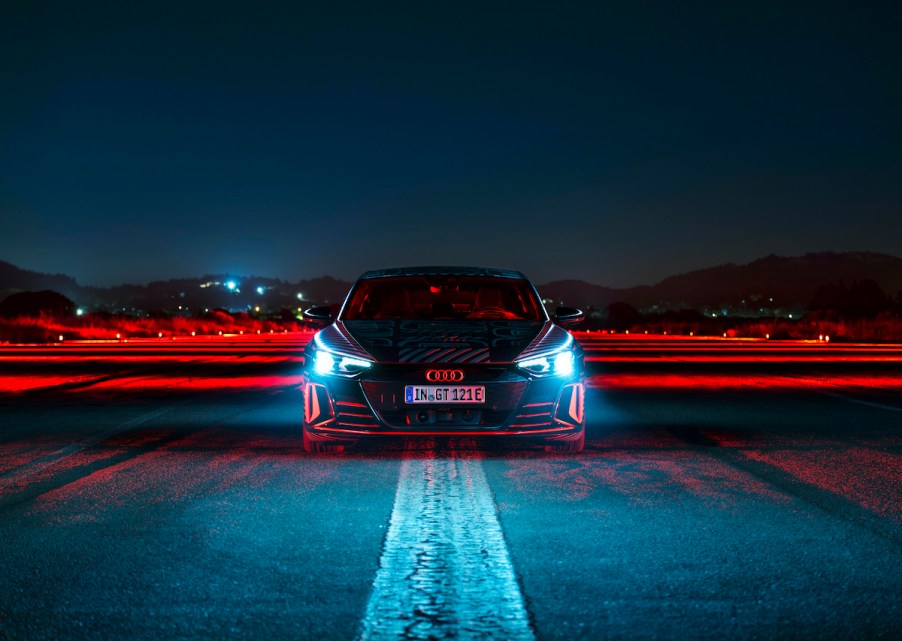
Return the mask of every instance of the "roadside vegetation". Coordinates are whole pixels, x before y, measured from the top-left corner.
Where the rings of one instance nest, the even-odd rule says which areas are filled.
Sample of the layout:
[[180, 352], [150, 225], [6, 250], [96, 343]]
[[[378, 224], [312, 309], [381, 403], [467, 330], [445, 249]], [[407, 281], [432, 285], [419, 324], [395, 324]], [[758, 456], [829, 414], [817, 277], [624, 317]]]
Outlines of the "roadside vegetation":
[[[243, 313], [232, 314], [216, 309], [199, 317], [136, 317], [105, 314], [89, 314], [79, 317], [62, 317], [49, 313], [17, 318], [0, 318], [0, 344], [49, 343], [65, 340], [126, 340], [132, 338], [163, 338], [299, 331], [310, 329], [309, 325], [294, 319], [263, 319]], [[706, 337], [753, 338], [816, 340], [829, 337], [829, 341], [902, 342], [902, 317], [892, 313], [883, 313], [874, 318], [843, 319], [831, 314], [812, 313], [798, 320], [780, 319], [705, 318], [699, 313], [678, 313], [647, 318], [640, 314], [627, 323], [590, 319], [578, 329], [619, 333]]]
[[221, 310], [215, 310], [197, 317], [167, 316], [137, 317], [100, 313], [71, 317], [49, 313], [11, 318], [0, 318], [0, 343], [14, 344], [29, 343], [49, 343], [64, 340], [127, 340], [133, 338], [165, 338], [228, 334], [264, 333], [302, 330], [307, 325], [294, 319], [265, 319], [242, 313], [231, 314]]
[[860, 280], [848, 284], [840, 283], [821, 286], [807, 306], [808, 310], [753, 317], [722, 312], [706, 314], [694, 309], [669, 310], [664, 312], [644, 313], [627, 303], [617, 302], [610, 304], [604, 314], [590, 315], [585, 328], [605, 331], [693, 336], [811, 340], [848, 341], [881, 342], [902, 342], [902, 291], [894, 297], [887, 295], [873, 280]]
[[894, 314], [886, 313], [874, 318], [845, 319], [825, 318], [814, 313], [797, 320], [783, 318], [773, 319], [756, 319], [726, 318], [710, 319], [700, 318], [694, 321], [658, 319], [636, 321], [627, 326], [607, 327], [603, 324], [591, 323], [586, 327], [611, 332], [639, 334], [660, 334], [703, 337], [724, 336], [731, 338], [767, 338], [775, 340], [823, 340], [847, 342], [902, 342], [902, 318]]
[[[703, 313], [695, 309], [670, 310], [645, 314], [625, 302], [613, 302], [603, 310], [587, 309], [588, 317], [581, 330], [680, 336], [846, 341], [885, 342], [902, 342], [902, 291], [894, 297], [887, 296], [873, 280], [860, 280], [847, 285], [843, 283], [825, 285], [819, 288], [806, 311], [766, 317], [750, 317], [728, 313]], [[19, 292], [0, 301], [0, 344], [59, 342], [63, 340], [127, 340], [131, 338], [161, 338], [297, 331], [311, 327], [295, 318], [296, 309], [286, 309], [274, 314], [229, 313], [218, 308], [193, 316], [161, 312], [137, 315], [113, 314], [105, 312], [81, 313], [72, 301], [57, 292], [46, 290], [39, 292]]]

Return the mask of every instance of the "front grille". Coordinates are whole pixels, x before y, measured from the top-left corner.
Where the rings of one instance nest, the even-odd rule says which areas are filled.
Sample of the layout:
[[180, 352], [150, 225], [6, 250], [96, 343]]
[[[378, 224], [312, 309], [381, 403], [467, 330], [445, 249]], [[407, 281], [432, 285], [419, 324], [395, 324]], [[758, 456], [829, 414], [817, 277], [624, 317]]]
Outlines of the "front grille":
[[[418, 411], [438, 412], [427, 427], [450, 427], [491, 429], [503, 427], [509, 420], [521, 401], [528, 384], [524, 378], [506, 369], [497, 367], [478, 370], [466, 370], [466, 377], [462, 385], [484, 385], [486, 390], [486, 402], [479, 404], [439, 404], [409, 405], [404, 402], [404, 389], [407, 384], [430, 384], [425, 381], [425, 368], [405, 368], [383, 373], [382, 380], [366, 380], [361, 382], [363, 393], [377, 415], [388, 425], [399, 428], [422, 427], [415, 418]], [[472, 413], [465, 416], [461, 413], [468, 410]]]
[[433, 429], [441, 429], [453, 427], [455, 429], [500, 429], [509, 419], [512, 412], [478, 411], [479, 420], [470, 422], [463, 419], [458, 413], [464, 410], [452, 410], [448, 412], [450, 418], [443, 418], [441, 413], [434, 410], [419, 410], [428, 413], [434, 413], [438, 416], [428, 418], [426, 424], [415, 419], [416, 411], [391, 410], [379, 412], [381, 419], [391, 427], [402, 428]]

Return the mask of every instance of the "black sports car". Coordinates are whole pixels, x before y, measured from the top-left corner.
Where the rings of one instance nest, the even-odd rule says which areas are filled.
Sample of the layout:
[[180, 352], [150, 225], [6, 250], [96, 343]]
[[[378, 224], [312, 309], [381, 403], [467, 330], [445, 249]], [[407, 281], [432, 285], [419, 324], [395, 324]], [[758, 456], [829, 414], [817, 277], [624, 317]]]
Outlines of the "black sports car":
[[317, 307], [306, 311], [306, 319], [326, 326], [315, 334], [305, 350], [303, 444], [308, 452], [338, 451], [362, 438], [389, 435], [430, 435], [513, 436], [539, 440], [554, 451], [581, 452], [585, 438], [583, 350], [564, 327], [581, 322], [583, 315], [579, 309], [559, 307], [550, 319], [532, 283], [522, 273], [496, 269], [457, 267], [413, 267], [365, 272], [354, 285], [341, 308]]

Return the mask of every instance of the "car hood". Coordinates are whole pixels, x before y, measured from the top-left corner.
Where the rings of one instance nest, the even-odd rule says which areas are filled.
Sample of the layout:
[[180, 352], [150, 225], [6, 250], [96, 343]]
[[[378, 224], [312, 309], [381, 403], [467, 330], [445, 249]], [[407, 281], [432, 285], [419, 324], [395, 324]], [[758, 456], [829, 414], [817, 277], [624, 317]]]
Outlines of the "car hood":
[[361, 349], [377, 362], [400, 363], [444, 363], [467, 364], [510, 363], [526, 352], [532, 352], [540, 344], [547, 347], [549, 340], [561, 342], [568, 333], [550, 322], [506, 320], [447, 320], [439, 321], [417, 320], [373, 320], [369, 321], [338, 321], [320, 333], [324, 345], [344, 351]]

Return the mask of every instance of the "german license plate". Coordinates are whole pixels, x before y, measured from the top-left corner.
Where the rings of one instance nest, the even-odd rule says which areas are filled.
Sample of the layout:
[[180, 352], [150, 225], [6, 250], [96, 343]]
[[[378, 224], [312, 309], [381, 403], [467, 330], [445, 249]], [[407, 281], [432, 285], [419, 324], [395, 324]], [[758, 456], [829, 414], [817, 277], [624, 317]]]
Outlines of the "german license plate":
[[485, 386], [453, 386], [407, 385], [405, 389], [405, 400], [406, 404], [429, 403], [485, 403]]

